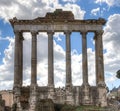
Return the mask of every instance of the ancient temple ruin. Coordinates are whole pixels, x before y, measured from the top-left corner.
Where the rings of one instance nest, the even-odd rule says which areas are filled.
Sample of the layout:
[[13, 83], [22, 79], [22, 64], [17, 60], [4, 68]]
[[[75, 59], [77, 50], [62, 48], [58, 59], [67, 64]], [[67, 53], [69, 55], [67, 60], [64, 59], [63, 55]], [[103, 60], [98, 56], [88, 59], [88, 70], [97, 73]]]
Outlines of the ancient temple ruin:
[[[13, 88], [14, 94], [14, 102], [15, 104], [16, 102], [18, 111], [23, 111], [23, 109], [25, 109], [31, 111], [35, 111], [36, 109], [36, 103], [42, 99], [52, 99], [54, 103], [62, 104], [81, 105], [95, 105], [106, 106], [107, 104], [106, 93], [107, 93], [106, 86], [104, 78], [104, 73], [103, 52], [103, 44], [102, 42], [103, 26], [106, 22], [105, 20], [101, 18], [97, 19], [79, 20], [74, 19], [74, 14], [70, 11], [64, 11], [60, 9], [58, 9], [52, 13], [47, 13], [45, 17], [39, 17], [35, 19], [29, 20], [20, 20], [16, 18], [11, 19], [10, 22], [13, 28], [15, 36], [15, 45], [14, 66], [14, 84]], [[55, 88], [54, 81], [54, 64], [53, 59], [54, 61], [53, 52], [53, 36], [55, 32], [64, 32], [66, 40], [66, 82], [65, 87], [64, 89], [60, 88]], [[71, 67], [71, 45], [70, 36], [72, 32], [79, 32], [82, 36], [82, 72], [83, 82], [81, 86], [73, 86], [72, 84]], [[48, 38], [48, 85], [46, 86], [38, 86], [37, 81], [37, 36], [38, 32], [47, 32]], [[21, 84], [23, 84], [23, 40], [24, 40], [23, 36], [23, 32], [30, 32], [32, 36], [31, 60], [31, 85], [27, 87], [25, 87]], [[96, 74], [96, 86], [90, 86], [88, 82], [88, 71], [87, 50], [87, 45], [86, 36], [88, 32], [93, 32], [95, 36], [94, 35], [95, 45], [95, 60], [96, 66], [95, 64]]]

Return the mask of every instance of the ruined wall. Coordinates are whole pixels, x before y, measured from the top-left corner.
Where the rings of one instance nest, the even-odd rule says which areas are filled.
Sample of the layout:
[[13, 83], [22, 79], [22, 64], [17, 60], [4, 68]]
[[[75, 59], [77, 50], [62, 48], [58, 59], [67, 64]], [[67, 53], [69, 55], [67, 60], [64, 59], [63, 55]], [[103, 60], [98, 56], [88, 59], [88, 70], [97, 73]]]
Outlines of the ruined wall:
[[[50, 92], [49, 93], [48, 87], [37, 87], [36, 92], [37, 102], [36, 107], [39, 109], [43, 107], [45, 108], [46, 107], [47, 109], [47, 103], [50, 102], [52, 105], [52, 101], [51, 103], [49, 99], [53, 100], [54, 103], [59, 104], [70, 104], [78, 106], [76, 105], [82, 105], [84, 101], [84, 94], [83, 87], [81, 86], [74, 86], [73, 88], [69, 90], [64, 87], [62, 88], [55, 88], [54, 91], [54, 100], [50, 98], [48, 97], [50, 96], [48, 96]], [[31, 104], [30, 101], [30, 97], [31, 93], [30, 91], [30, 87], [25, 87], [21, 88], [21, 97], [20, 102], [23, 110], [24, 109], [29, 109], [29, 105]], [[98, 97], [97, 88], [96, 86], [90, 86], [89, 89], [89, 99], [88, 104], [91, 105], [97, 105], [97, 101]], [[43, 101], [45, 100], [49, 100], [47, 101]]]

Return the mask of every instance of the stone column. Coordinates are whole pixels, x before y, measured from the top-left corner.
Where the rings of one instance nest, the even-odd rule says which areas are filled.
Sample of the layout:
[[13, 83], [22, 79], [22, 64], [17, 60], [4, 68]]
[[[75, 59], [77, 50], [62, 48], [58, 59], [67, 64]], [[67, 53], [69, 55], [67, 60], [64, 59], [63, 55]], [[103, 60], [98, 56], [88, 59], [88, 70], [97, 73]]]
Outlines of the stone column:
[[19, 71], [20, 65], [20, 57], [19, 53], [20, 45], [20, 38], [21, 32], [17, 31], [13, 32], [15, 33], [15, 46], [14, 59], [14, 87], [19, 87], [20, 85], [20, 69]]
[[19, 54], [20, 66], [19, 71], [20, 69], [20, 79], [19, 77], [20, 81], [20, 86], [22, 86], [23, 80], [23, 41], [24, 39], [22, 33], [20, 35], [20, 39], [19, 46], [20, 44], [19, 50]]
[[98, 88], [97, 86], [98, 98], [97, 105], [101, 106], [104, 107], [102, 106], [107, 106], [107, 98], [106, 97], [107, 91], [104, 79], [104, 70], [103, 55], [103, 49], [102, 36], [103, 32], [101, 29], [100, 31], [96, 31], [95, 36], [95, 40], [96, 44], [95, 42], [96, 50], [96, 75], [97, 79], [96, 77], [97, 81], [96, 79], [97, 84]]
[[67, 31], [69, 32], [64, 32], [66, 36], [66, 87], [72, 87], [72, 83], [71, 72], [71, 45], [70, 36], [71, 32]]
[[88, 67], [87, 54], [87, 43], [86, 36], [87, 32], [81, 32], [82, 36], [82, 71], [83, 81], [83, 85], [88, 85]]
[[67, 31], [63, 33], [66, 35], [66, 88], [65, 92], [66, 90], [66, 95], [65, 102], [66, 104], [70, 104], [73, 105], [74, 104], [73, 93], [72, 84], [71, 69], [71, 43], [70, 36], [71, 32]]
[[31, 80], [30, 95], [30, 107], [29, 111], [36, 111], [37, 96], [37, 91], [38, 93], [37, 88], [37, 32], [33, 31], [32, 33], [31, 31], [32, 39], [32, 43], [31, 58]]
[[53, 99], [51, 100], [55, 101], [55, 97], [54, 86], [54, 62], [53, 57], [54, 59], [53, 46], [53, 36], [54, 32], [50, 31], [47, 32], [48, 36], [48, 89], [49, 93], [48, 94], [48, 98]]
[[14, 103], [18, 104], [17, 105], [17, 109], [18, 111], [22, 111], [21, 104], [20, 103], [21, 89], [21, 68], [22, 64], [21, 61], [21, 59], [22, 61], [20, 52], [21, 48], [21, 32], [19, 31], [14, 31], [15, 35], [15, 45], [14, 60], [14, 85], [13, 89], [14, 95], [13, 97]]
[[95, 42], [96, 56], [96, 75], [97, 79], [96, 77], [97, 82], [96, 80], [97, 85], [105, 85], [104, 76], [104, 69], [103, 56], [103, 48], [102, 37], [103, 31], [102, 30], [100, 31], [96, 31], [95, 36]]
[[37, 83], [37, 32], [33, 32], [35, 31], [31, 32], [32, 36], [32, 45], [31, 58], [31, 85], [35, 85], [36, 87]]
[[83, 31], [81, 32], [82, 36], [82, 74], [83, 78], [82, 91], [82, 102], [84, 105], [88, 105], [90, 103], [90, 99], [89, 95], [90, 91], [89, 93], [90, 89], [89, 91], [90, 86], [89, 88], [88, 77], [88, 68], [87, 53], [87, 43], [86, 36], [87, 32], [85, 31]]
[[53, 36], [54, 32], [50, 31], [52, 32], [47, 32], [48, 36], [48, 86], [52, 88], [54, 88], [54, 63], [53, 59], [54, 55], [53, 50]]
[[97, 36], [96, 33], [94, 37], [95, 43], [95, 64], [96, 76], [96, 86], [98, 83], [98, 78], [99, 80], [98, 73], [98, 48], [97, 50], [98, 46], [97, 47], [98, 44], [97, 43], [98, 39], [97, 41]]

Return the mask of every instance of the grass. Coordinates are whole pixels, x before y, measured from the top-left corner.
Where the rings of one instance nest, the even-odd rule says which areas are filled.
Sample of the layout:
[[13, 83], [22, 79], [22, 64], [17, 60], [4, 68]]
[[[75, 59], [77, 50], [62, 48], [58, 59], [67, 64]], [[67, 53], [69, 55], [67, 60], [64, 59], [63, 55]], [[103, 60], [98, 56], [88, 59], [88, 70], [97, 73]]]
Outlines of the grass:
[[62, 106], [61, 106], [60, 110], [55, 110], [58, 111], [105, 111], [106, 108], [99, 107], [95, 106], [76, 106], [68, 105], [64, 105]]
[[87, 111], [85, 110], [94, 111], [101, 111], [105, 109], [105, 108], [94, 106], [79, 106], [75, 108], [75, 111]]

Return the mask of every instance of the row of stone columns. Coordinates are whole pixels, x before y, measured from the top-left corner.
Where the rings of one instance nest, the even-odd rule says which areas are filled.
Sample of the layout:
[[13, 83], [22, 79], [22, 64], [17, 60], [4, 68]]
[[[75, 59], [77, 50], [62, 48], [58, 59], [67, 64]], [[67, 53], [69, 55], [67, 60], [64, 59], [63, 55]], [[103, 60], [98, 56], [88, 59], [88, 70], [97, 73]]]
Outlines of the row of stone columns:
[[[22, 32], [16, 31], [15, 32], [15, 61], [14, 66], [15, 64], [14, 75], [14, 85], [21, 86], [22, 86], [23, 76], [23, 40]], [[102, 84], [104, 85], [104, 74], [103, 57], [103, 50], [102, 37], [103, 31], [96, 31], [95, 34], [95, 46], [96, 64], [96, 83], [97, 85]], [[54, 67], [53, 44], [53, 36], [54, 32], [50, 31], [48, 33], [47, 31], [48, 37], [48, 86], [50, 87], [54, 87]], [[31, 32], [32, 38], [32, 43], [31, 60], [31, 85], [37, 85], [37, 32], [33, 31], [35, 32]], [[71, 87], [72, 85], [71, 68], [71, 45], [70, 36], [71, 32], [67, 31], [63, 33], [66, 35], [66, 87]], [[82, 36], [82, 67], [83, 85], [88, 85], [88, 69], [87, 52], [87, 41], [86, 39], [87, 31], [83, 31], [81, 32]]]

